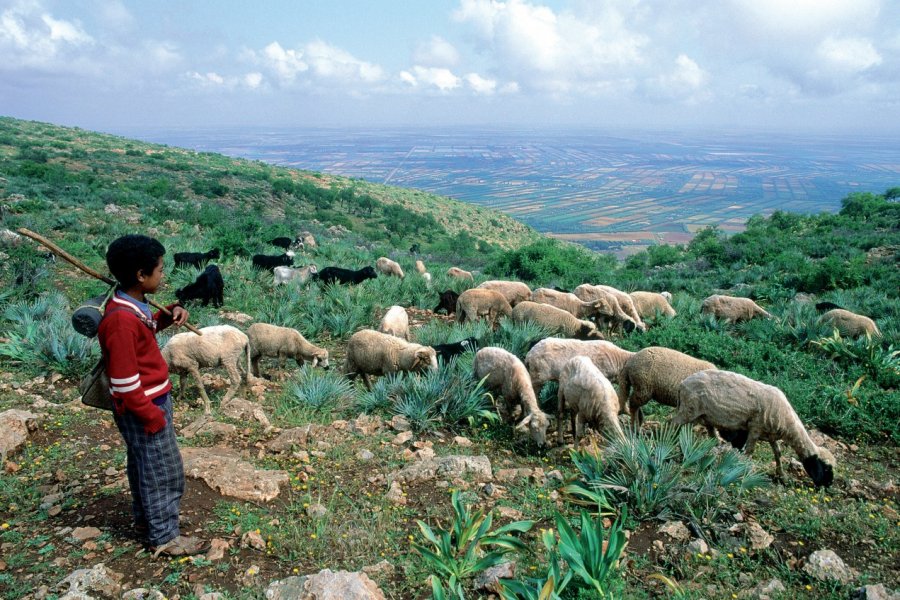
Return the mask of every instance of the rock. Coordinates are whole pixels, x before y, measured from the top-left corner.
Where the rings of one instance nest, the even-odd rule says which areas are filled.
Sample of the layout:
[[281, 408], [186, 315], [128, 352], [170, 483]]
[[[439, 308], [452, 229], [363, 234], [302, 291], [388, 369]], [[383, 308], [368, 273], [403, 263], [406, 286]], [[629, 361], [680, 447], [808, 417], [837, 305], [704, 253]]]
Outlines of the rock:
[[484, 591], [500, 593], [499, 579], [511, 579], [515, 578], [516, 562], [504, 562], [489, 568], [479, 574], [475, 581], [475, 589], [478, 591]]
[[524, 520], [524, 513], [516, 509], [510, 507], [504, 506], [500, 506], [496, 508], [498, 513], [501, 517], [509, 519], [515, 521]]
[[212, 592], [206, 593], [198, 596], [198, 600], [227, 600], [226, 596], [219, 592]]
[[357, 418], [349, 422], [348, 426], [351, 431], [360, 435], [365, 436], [373, 435], [381, 430], [383, 426], [383, 422], [381, 418], [376, 415], [375, 416], [364, 414], [360, 414]]
[[292, 450], [296, 447], [306, 446], [308, 442], [312, 427], [310, 424], [304, 426], [285, 430], [274, 440], [268, 443], [267, 448], [271, 451], [277, 453], [287, 452]]
[[416, 462], [388, 476], [389, 481], [411, 482], [416, 481], [425, 481], [433, 479], [461, 477], [466, 474], [471, 475], [476, 481], [485, 482], [492, 480], [492, 470], [490, 461], [487, 456], [468, 456], [452, 455], [450, 456], [438, 457]]
[[48, 509], [48, 516], [53, 517], [58, 516], [62, 511], [61, 507], [59, 506], [53, 506]]
[[385, 600], [385, 596], [375, 583], [365, 573], [341, 571], [334, 572], [329, 569], [325, 569], [314, 575], [299, 577], [291, 577], [271, 583], [265, 591], [265, 599], [270, 600]]
[[252, 565], [247, 569], [246, 569], [240, 577], [240, 581], [247, 587], [253, 587], [258, 585], [257, 578], [260, 572], [260, 567], [257, 565]]
[[366, 449], [362, 449], [357, 454], [357, 458], [364, 461], [368, 461], [373, 459], [375, 455], [370, 451]]
[[251, 419], [255, 419], [267, 430], [272, 428], [270, 421], [260, 405], [238, 398], [232, 398], [227, 403], [220, 405], [220, 411], [227, 417], [240, 421], [246, 421]]
[[496, 481], [501, 482], [512, 482], [517, 479], [526, 478], [530, 477], [532, 473], [532, 469], [528, 468], [514, 468], [512, 469], [501, 469], [497, 471], [495, 478]]
[[774, 541], [774, 537], [767, 532], [756, 522], [750, 522], [745, 525], [745, 531], [751, 547], [753, 549], [764, 549], [770, 546]]
[[755, 600], [774, 600], [777, 598], [781, 598], [781, 594], [785, 592], [786, 588], [780, 580], [774, 577], [772, 580], [766, 582], [762, 582], [748, 592], [748, 596]]
[[219, 314], [222, 318], [230, 320], [236, 322], [240, 324], [245, 324], [250, 322], [255, 319], [251, 316], [240, 312], [236, 312], [220, 311]]
[[257, 502], [266, 502], [278, 497], [281, 486], [288, 484], [290, 476], [283, 470], [258, 470], [250, 464], [241, 459], [240, 455], [230, 449], [218, 448], [195, 448], [183, 447], [181, 451], [186, 476], [203, 480], [220, 494], [242, 500]]
[[470, 447], [474, 444], [468, 438], [461, 436], [454, 436], [453, 441], [457, 446], [464, 447]]
[[401, 415], [394, 415], [390, 422], [391, 428], [397, 431], [404, 432], [410, 430], [410, 425], [407, 419]]
[[407, 499], [402, 490], [401, 486], [397, 481], [393, 481], [390, 485], [390, 487], [385, 497], [388, 501], [395, 505], [407, 505]]
[[102, 562], [89, 569], [80, 569], [71, 573], [58, 584], [57, 589], [64, 593], [59, 600], [73, 600], [85, 598], [91, 598], [93, 594], [109, 598], [117, 598], [121, 592], [120, 582], [124, 576], [107, 568]]
[[36, 430], [41, 419], [40, 415], [26, 411], [15, 409], [11, 409], [0, 413], [0, 462], [5, 462], [7, 457], [16, 452], [27, 439], [30, 433]]
[[884, 584], [878, 584], [876, 585], [866, 585], [855, 590], [851, 595], [851, 600], [900, 600], [900, 593], [889, 591]]
[[679, 521], [670, 521], [665, 523], [658, 528], [658, 532], [666, 535], [676, 541], [685, 541], [689, 540], [691, 536], [690, 532], [683, 522]]
[[371, 577], [389, 577], [393, 575], [395, 571], [395, 566], [387, 560], [383, 560], [375, 565], [363, 566], [362, 571]]
[[396, 446], [400, 446], [405, 444], [410, 441], [413, 437], [413, 433], [410, 431], [402, 431], [395, 436], [391, 443]]
[[321, 504], [317, 503], [313, 504], [306, 508], [306, 512], [309, 517], [316, 519], [322, 519], [327, 515], [328, 511], [326, 507]]
[[102, 531], [95, 527], [78, 527], [73, 530], [70, 537], [82, 542], [99, 537], [102, 533]]
[[122, 596], [122, 600], [166, 600], [166, 597], [160, 592], [156, 590], [149, 590], [145, 588], [137, 588], [125, 592]]
[[224, 558], [225, 552], [232, 545], [228, 541], [218, 538], [214, 538], [211, 542], [210, 549], [206, 552], [205, 558], [210, 561], [216, 561]]
[[546, 480], [548, 485], [557, 486], [561, 486], [564, 482], [564, 478], [562, 474], [559, 470], [554, 469], [546, 474]]
[[201, 416], [197, 420], [181, 429], [180, 434], [188, 440], [199, 435], [209, 436], [215, 438], [228, 438], [236, 433], [237, 427], [233, 425], [216, 421], [206, 416]]
[[248, 531], [242, 535], [240, 544], [242, 548], [251, 548], [260, 551], [265, 551], [266, 547], [266, 543], [257, 529], [252, 531]]
[[698, 538], [691, 541], [687, 546], [687, 550], [692, 554], [705, 554], [709, 553], [709, 548], [707, 544], [704, 540]]
[[856, 573], [846, 565], [840, 557], [832, 550], [824, 549], [812, 553], [807, 559], [806, 563], [803, 567], [803, 570], [812, 577], [821, 581], [835, 581], [843, 584], [847, 584], [855, 578]]

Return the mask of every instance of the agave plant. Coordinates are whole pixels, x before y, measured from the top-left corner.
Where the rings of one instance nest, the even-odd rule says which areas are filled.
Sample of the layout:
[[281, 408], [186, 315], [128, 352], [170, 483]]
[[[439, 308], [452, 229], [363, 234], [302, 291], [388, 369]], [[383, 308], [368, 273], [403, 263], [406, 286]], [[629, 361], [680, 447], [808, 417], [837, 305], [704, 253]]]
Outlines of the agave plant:
[[319, 413], [327, 413], [342, 406], [352, 398], [354, 389], [352, 383], [337, 371], [314, 368], [309, 364], [305, 364], [286, 387], [282, 396], [280, 408], [283, 413], [291, 414], [308, 412]]

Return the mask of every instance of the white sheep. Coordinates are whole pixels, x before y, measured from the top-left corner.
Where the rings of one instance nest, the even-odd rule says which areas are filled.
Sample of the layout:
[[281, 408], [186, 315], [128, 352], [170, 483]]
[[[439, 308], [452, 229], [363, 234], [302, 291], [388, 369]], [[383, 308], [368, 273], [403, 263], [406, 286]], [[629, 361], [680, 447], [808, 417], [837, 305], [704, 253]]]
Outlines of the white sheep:
[[415, 266], [416, 270], [419, 274], [424, 275], [427, 271], [423, 261], [421, 260], [416, 260], [415, 262]]
[[469, 271], [467, 271], [460, 268], [454, 266], [449, 268], [446, 273], [448, 276], [456, 278], [470, 281], [474, 281], [473, 274]]
[[618, 347], [614, 343], [603, 340], [582, 341], [573, 339], [547, 338], [535, 344], [525, 357], [524, 362], [530, 374], [535, 393], [539, 398], [542, 386], [549, 381], [557, 381], [564, 364], [574, 356], [587, 356], [608, 379], [615, 380], [627, 361], [635, 353]]
[[588, 320], [603, 314], [607, 309], [607, 304], [601, 301], [584, 301], [579, 298], [573, 293], [563, 292], [547, 288], [537, 288], [532, 293], [530, 301], [542, 304], [546, 304], [566, 311], [578, 318]]
[[2, 229], [0, 232], [0, 242], [5, 246], [12, 247], [21, 245], [25, 238], [21, 235], [8, 229]]
[[434, 370], [438, 368], [435, 350], [430, 347], [408, 342], [394, 336], [369, 329], [364, 329], [353, 334], [348, 342], [344, 371], [350, 377], [360, 375], [367, 389], [372, 389], [367, 375], [381, 375], [397, 372], [420, 372], [426, 370]]
[[603, 339], [602, 335], [597, 329], [595, 324], [589, 321], [579, 319], [567, 311], [545, 304], [541, 304], [529, 301], [522, 301], [512, 309], [512, 320], [518, 323], [530, 321], [542, 326], [554, 332], [559, 333], [567, 337], [582, 339]]
[[829, 451], [814, 444], [797, 414], [781, 390], [736, 373], [712, 369], [698, 372], [685, 378], [678, 387], [679, 404], [671, 423], [677, 426], [700, 421], [710, 430], [716, 427], [737, 449], [743, 447], [746, 456], [752, 456], [757, 440], [768, 441], [772, 448], [776, 464], [776, 477], [783, 477], [778, 441], [783, 439], [798, 455], [807, 473], [817, 487], [831, 485], [833, 478], [833, 470], [836, 464], [833, 456]]
[[[604, 286], [596, 286], [589, 284], [581, 284], [573, 292], [576, 297], [583, 301], [597, 303], [598, 309], [598, 323], [602, 319], [610, 327], [620, 332], [624, 330], [629, 331], [636, 329], [647, 330], [640, 318], [636, 320], [622, 306], [620, 302], [620, 295], [607, 290]], [[634, 307], [629, 295], [630, 307]]]
[[551, 419], [540, 409], [527, 371], [523, 363], [514, 355], [503, 349], [495, 347], [481, 348], [476, 354], [473, 363], [474, 376], [480, 380], [485, 378], [484, 385], [486, 389], [503, 398], [503, 409], [501, 413], [507, 421], [514, 420], [519, 413], [523, 418], [514, 428], [519, 431], [527, 429], [531, 437], [540, 446], [546, 445], [546, 434]]
[[701, 307], [701, 313], [714, 315], [717, 318], [732, 322], [738, 322], [752, 319], [756, 317], [772, 318], [773, 316], [749, 298], [736, 297], [716, 294], [710, 296], [703, 300]]
[[598, 431], [603, 429], [610, 430], [620, 438], [625, 437], [618, 421], [619, 401], [617, 394], [611, 383], [587, 356], [574, 356], [565, 363], [559, 376], [558, 403], [557, 417], [559, 425], [557, 429], [557, 439], [560, 447], [563, 443], [565, 417], [566, 411], [570, 411], [572, 435], [577, 447], [585, 422]]
[[301, 283], [305, 283], [312, 275], [318, 272], [316, 265], [309, 265], [301, 268], [294, 268], [283, 266], [278, 266], [273, 269], [274, 277], [274, 285], [286, 284], [291, 281], [297, 280]]
[[422, 272], [422, 277], [426, 282], [429, 285], [429, 287], [432, 281], [432, 277], [431, 273], [427, 272], [423, 273]]
[[376, 261], [376, 267], [379, 272], [385, 275], [394, 276], [398, 277], [402, 279], [406, 276], [398, 263], [386, 257], [379, 257]]
[[464, 291], [457, 300], [456, 307], [457, 322], [463, 323], [467, 320], [477, 320], [485, 317], [492, 328], [500, 317], [511, 315], [513, 310], [507, 300], [500, 292], [492, 290], [474, 288]]
[[531, 289], [524, 283], [515, 281], [495, 280], [489, 280], [478, 285], [476, 289], [484, 289], [496, 291], [502, 294], [509, 303], [511, 307], [515, 307], [519, 302], [530, 300], [531, 296]]
[[294, 359], [298, 365], [302, 366], [304, 362], [310, 362], [313, 367], [319, 366], [326, 369], [329, 365], [329, 354], [327, 349], [316, 346], [305, 339], [301, 333], [294, 329], [262, 323], [255, 323], [248, 328], [247, 335], [249, 339], [252, 374], [256, 377], [260, 377], [259, 362], [262, 357], [276, 357], [280, 361], [286, 358]]
[[642, 319], [653, 317], [658, 313], [668, 317], [672, 317], [676, 316], [676, 312], [670, 303], [671, 296], [668, 292], [660, 293], [641, 291], [634, 291], [629, 294], [631, 297], [638, 313]]
[[819, 318], [819, 322], [826, 324], [838, 330], [841, 335], [849, 337], [861, 337], [867, 335], [878, 336], [882, 335], [874, 321], [866, 316], [860, 315], [844, 309], [834, 309], [825, 313]]
[[405, 340], [409, 340], [409, 319], [405, 307], [394, 305], [387, 310], [381, 320], [378, 331], [384, 333], [398, 337]]
[[163, 357], [172, 372], [180, 373], [178, 399], [182, 398], [185, 388], [184, 371], [193, 376], [199, 388], [204, 404], [204, 414], [211, 414], [211, 404], [202, 381], [199, 369], [203, 367], [214, 367], [222, 365], [228, 373], [231, 384], [222, 401], [227, 402], [239, 389], [243, 381], [239, 366], [246, 355], [248, 379], [250, 371], [250, 346], [248, 336], [233, 326], [220, 325], [201, 328], [201, 336], [190, 332], [180, 333], [171, 337], [161, 351]]
[[639, 427], [643, 419], [641, 407], [653, 399], [662, 404], [675, 407], [678, 403], [678, 386], [684, 378], [698, 371], [717, 368], [712, 363], [695, 358], [675, 350], [663, 347], [654, 346], [640, 350], [627, 360], [618, 377], [620, 396], [620, 410], [629, 409], [633, 425]]

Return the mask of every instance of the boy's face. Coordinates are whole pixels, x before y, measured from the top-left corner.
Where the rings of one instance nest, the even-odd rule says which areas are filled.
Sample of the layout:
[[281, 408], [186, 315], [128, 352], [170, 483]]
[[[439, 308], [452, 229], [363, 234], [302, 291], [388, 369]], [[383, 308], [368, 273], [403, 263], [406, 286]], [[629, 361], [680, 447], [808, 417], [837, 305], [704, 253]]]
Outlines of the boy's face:
[[142, 270], [138, 272], [138, 281], [141, 286], [144, 293], [153, 293], [157, 290], [163, 279], [163, 258], [159, 257], [157, 264], [151, 273], [146, 273]]

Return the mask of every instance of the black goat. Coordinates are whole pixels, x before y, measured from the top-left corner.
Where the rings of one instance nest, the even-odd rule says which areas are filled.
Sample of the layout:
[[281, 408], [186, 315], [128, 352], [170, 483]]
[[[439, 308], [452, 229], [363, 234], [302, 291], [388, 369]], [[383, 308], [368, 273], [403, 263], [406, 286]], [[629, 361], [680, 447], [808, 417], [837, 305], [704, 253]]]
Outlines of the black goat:
[[452, 290], [446, 290], [439, 293], [439, 303], [435, 309], [431, 312], [437, 313], [443, 309], [448, 316], [456, 312], [456, 304], [459, 297], [459, 294]]
[[179, 302], [184, 304], [191, 300], [201, 300], [203, 306], [207, 306], [211, 300], [215, 307], [220, 307], [223, 303], [224, 281], [218, 266], [214, 264], [210, 264], [205, 269], [196, 279], [194, 282], [181, 289], [176, 290], [175, 294]]
[[291, 248], [302, 248], [304, 244], [301, 238], [296, 238], [292, 240], [288, 237], [276, 237], [269, 241], [270, 244], [287, 250]]
[[478, 350], [479, 346], [478, 338], [470, 337], [454, 343], [432, 345], [439, 358], [446, 362], [454, 356], [470, 351], [474, 352]]
[[410, 254], [419, 254], [420, 252], [420, 245], [417, 243], [413, 243], [409, 250]]
[[211, 260], [220, 258], [220, 252], [217, 248], [204, 253], [192, 252], [186, 252], [176, 253], [173, 255], [175, 267], [188, 266], [192, 266], [200, 269], [203, 265]]
[[356, 271], [337, 267], [331, 266], [323, 269], [311, 277], [314, 279], [322, 282], [325, 284], [332, 284], [336, 282], [343, 284], [357, 284], [368, 279], [373, 279], [378, 276], [373, 266], [368, 266]]
[[273, 271], [275, 267], [281, 266], [285, 266], [289, 267], [293, 266], [293, 256], [286, 254], [273, 256], [258, 254], [252, 257], [252, 263], [254, 267], [261, 269], [265, 269]]
[[836, 309], [842, 309], [843, 307], [831, 302], [826, 301], [824, 302], [820, 302], [815, 305], [816, 310], [820, 312], [830, 311]]

